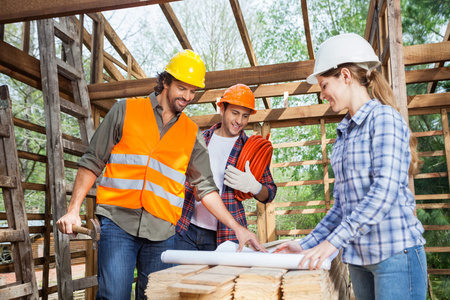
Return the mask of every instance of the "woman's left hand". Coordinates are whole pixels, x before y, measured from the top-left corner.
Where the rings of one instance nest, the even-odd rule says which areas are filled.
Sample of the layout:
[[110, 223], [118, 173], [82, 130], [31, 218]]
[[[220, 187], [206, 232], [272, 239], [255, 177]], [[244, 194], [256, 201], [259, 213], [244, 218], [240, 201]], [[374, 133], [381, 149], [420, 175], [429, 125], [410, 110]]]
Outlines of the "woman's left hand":
[[[304, 263], [309, 259], [309, 269], [311, 270], [316, 269], [318, 270], [322, 264], [324, 260], [332, 255], [337, 249], [336, 247], [331, 244], [328, 240], [326, 240], [311, 249], [307, 249], [300, 253], [304, 255], [304, 256], [299, 265], [300, 268], [303, 268]], [[314, 269], [314, 263], [318, 258], [318, 261]]]

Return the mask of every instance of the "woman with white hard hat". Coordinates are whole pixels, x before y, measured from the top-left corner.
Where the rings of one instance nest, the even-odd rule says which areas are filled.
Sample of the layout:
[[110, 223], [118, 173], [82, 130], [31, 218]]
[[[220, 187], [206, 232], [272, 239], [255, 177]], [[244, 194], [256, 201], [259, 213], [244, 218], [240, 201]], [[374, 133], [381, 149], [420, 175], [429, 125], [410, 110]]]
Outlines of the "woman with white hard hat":
[[382, 75], [374, 70], [380, 63], [371, 46], [365, 39], [355, 34], [342, 34], [326, 40], [320, 47], [316, 55], [314, 73], [307, 78], [309, 84], [319, 84], [321, 91], [321, 98], [329, 102], [333, 111], [338, 112], [347, 108], [348, 112], [337, 128], [337, 137], [331, 157], [331, 162], [335, 175], [334, 193], [335, 201], [334, 206], [310, 234], [300, 241], [284, 243], [277, 248], [276, 252], [299, 253], [305, 254], [300, 267], [309, 260], [309, 268], [313, 268], [314, 262], [317, 268], [337, 250], [342, 248], [342, 262], [348, 263], [354, 291], [357, 299], [426, 299], [427, 285], [427, 264], [424, 249], [425, 240], [422, 235], [425, 229], [415, 215], [415, 199], [409, 188], [409, 176], [418, 169], [419, 161], [416, 151], [416, 140], [412, 137], [409, 127], [395, 105], [395, 98], [391, 87]]

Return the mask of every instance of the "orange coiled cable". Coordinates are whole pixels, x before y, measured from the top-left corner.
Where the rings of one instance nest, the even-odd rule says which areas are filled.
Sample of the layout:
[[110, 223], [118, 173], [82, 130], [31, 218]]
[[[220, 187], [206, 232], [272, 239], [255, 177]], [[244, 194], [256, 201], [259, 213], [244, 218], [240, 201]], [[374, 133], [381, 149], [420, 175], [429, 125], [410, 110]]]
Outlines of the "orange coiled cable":
[[[239, 156], [236, 166], [236, 168], [244, 172], [245, 172], [245, 165], [246, 161], [250, 161], [249, 169], [259, 183], [263, 175], [267, 165], [270, 163], [273, 151], [272, 143], [268, 140], [270, 135], [269, 133], [266, 139], [259, 135], [253, 135], [248, 139], [243, 148]], [[253, 193], [244, 193], [238, 190], [235, 190], [235, 196], [237, 200], [242, 201], [253, 197]]]

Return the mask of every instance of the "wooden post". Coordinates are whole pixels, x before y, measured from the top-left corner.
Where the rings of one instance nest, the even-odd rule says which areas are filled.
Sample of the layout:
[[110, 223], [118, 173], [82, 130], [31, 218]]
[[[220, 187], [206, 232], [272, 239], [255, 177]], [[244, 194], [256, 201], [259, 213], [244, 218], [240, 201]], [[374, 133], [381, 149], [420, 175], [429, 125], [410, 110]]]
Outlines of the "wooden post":
[[91, 84], [98, 83], [103, 83], [103, 64], [104, 56], [103, 58], [104, 38], [104, 22], [101, 16], [97, 20], [93, 19], [92, 47], [91, 52], [91, 70], [90, 76], [91, 80]]
[[63, 146], [60, 114], [60, 104], [57, 67], [54, 40], [54, 34], [53, 19], [38, 20], [39, 42], [41, 55], [40, 60], [42, 82], [48, 82], [42, 85], [43, 94], [47, 95], [44, 99], [44, 104], [47, 138], [47, 154], [49, 166], [49, 179], [48, 186], [52, 203], [53, 226], [54, 230], [55, 258], [57, 268], [58, 290], [58, 299], [73, 299], [73, 287], [71, 269], [70, 245], [68, 235], [63, 234], [57, 229], [56, 222], [67, 212], [66, 187], [64, 168]]
[[[387, 0], [386, 5], [388, 21], [390, 62], [391, 70], [391, 83], [400, 113], [404, 118], [407, 124], [409, 124], [408, 109], [405, 72], [404, 65], [403, 45], [402, 34], [400, 0]], [[414, 183], [414, 178], [410, 174], [409, 183], [409, 187], [413, 194], [415, 194]]]
[[326, 135], [325, 124], [325, 120], [321, 118], [320, 122], [321, 126], [321, 135], [322, 157], [322, 162], [324, 181], [324, 189], [325, 199], [326, 209], [327, 213], [330, 210], [331, 204], [330, 198], [329, 183], [328, 162], [327, 151]]
[[[266, 224], [267, 238], [267, 242], [270, 242], [276, 240], [276, 225], [275, 210], [275, 206], [273, 202], [265, 204], [266, 214]], [[271, 124], [268, 122], [264, 122], [262, 126], [262, 135], [265, 139], [269, 133], [270, 135], [271, 129]], [[272, 173], [273, 171], [272, 167], [271, 166], [270, 169]], [[272, 164], [272, 162], [270, 162], [270, 167]]]
[[442, 126], [444, 143], [446, 160], [447, 166], [447, 176], [450, 186], [450, 135], [448, 119], [448, 114], [447, 109], [441, 109], [441, 114]]
[[22, 38], [21, 43], [22, 43], [21, 47], [23, 52], [28, 53], [29, 53], [30, 45], [30, 21], [26, 21], [22, 23]]

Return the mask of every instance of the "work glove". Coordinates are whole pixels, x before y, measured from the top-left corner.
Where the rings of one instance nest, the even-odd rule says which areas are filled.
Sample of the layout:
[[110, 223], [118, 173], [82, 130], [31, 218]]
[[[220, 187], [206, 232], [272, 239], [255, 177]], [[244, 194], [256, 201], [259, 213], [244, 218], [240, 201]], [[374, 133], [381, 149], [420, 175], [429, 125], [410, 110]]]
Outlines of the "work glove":
[[225, 171], [224, 180], [224, 184], [236, 190], [246, 193], [250, 192], [254, 195], [256, 195], [260, 192], [262, 188], [262, 184], [257, 181], [251, 172], [249, 166], [250, 162], [248, 160], [245, 165], [245, 172], [243, 172], [233, 166], [229, 165]]

